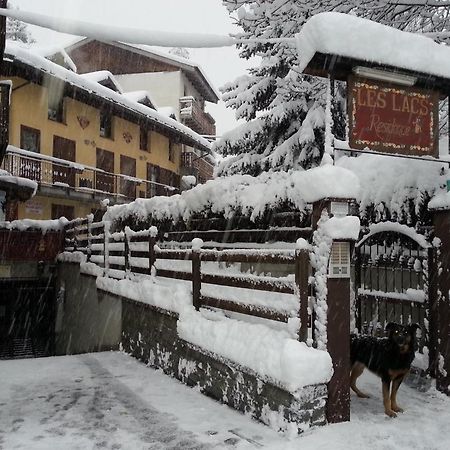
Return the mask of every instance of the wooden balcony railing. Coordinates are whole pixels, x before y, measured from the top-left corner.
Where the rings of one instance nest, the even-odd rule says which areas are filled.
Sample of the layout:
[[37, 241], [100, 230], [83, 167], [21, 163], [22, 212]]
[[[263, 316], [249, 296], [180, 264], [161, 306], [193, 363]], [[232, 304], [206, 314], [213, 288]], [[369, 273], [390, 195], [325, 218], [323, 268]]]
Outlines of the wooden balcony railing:
[[86, 167], [81, 164], [41, 155], [31, 156], [13, 152], [7, 152], [1, 167], [12, 175], [30, 179], [35, 181], [41, 186], [60, 188], [65, 188], [80, 192], [96, 194], [106, 194], [134, 200], [138, 197], [147, 198], [157, 195], [172, 195], [179, 191], [178, 187], [174, 187], [161, 183], [153, 182], [119, 174], [115, 174], [91, 167]]
[[191, 152], [182, 152], [182, 175], [194, 175], [199, 183], [203, 183], [213, 178], [214, 172], [214, 165], [209, 162], [208, 160]]
[[183, 123], [196, 132], [202, 135], [215, 136], [216, 132], [215, 121], [211, 115], [203, 110], [200, 104], [191, 96], [188, 96], [180, 98], [180, 115]]

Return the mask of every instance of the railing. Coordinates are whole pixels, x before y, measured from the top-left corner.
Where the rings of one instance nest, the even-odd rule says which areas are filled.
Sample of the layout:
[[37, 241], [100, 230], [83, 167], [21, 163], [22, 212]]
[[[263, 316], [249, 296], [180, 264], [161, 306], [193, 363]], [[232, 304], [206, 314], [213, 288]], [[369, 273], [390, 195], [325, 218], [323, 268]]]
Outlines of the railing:
[[146, 198], [151, 197], [157, 187], [158, 195], [172, 195], [174, 192], [178, 192], [178, 188], [167, 185], [118, 174], [113, 174], [96, 168], [86, 167], [81, 164], [41, 155], [31, 156], [10, 152], [4, 158], [2, 168], [15, 176], [31, 179], [43, 186], [50, 186], [71, 189], [79, 192], [90, 193], [105, 193], [130, 199], [141, 197]]
[[188, 96], [180, 98], [180, 115], [183, 122], [199, 134], [210, 135], [215, 135], [216, 133], [215, 121], [209, 113], [205, 112], [197, 101], [191, 96]]
[[[219, 250], [211, 248], [198, 248], [193, 244], [191, 248], [161, 249], [162, 243], [158, 242], [153, 230], [134, 232], [126, 228], [124, 232], [108, 233], [108, 229], [103, 222], [93, 223], [86, 219], [77, 219], [65, 226], [65, 251], [81, 251], [87, 255], [87, 260], [102, 268], [104, 276], [119, 279], [132, 278], [132, 274], [154, 275], [192, 283], [192, 304], [197, 310], [204, 307], [215, 308], [276, 321], [287, 322], [292, 318], [300, 318], [299, 339], [305, 342], [308, 336], [308, 327], [311, 322], [308, 312], [308, 302], [310, 291], [308, 280], [310, 274], [309, 257], [307, 251], [285, 250], [239, 249]], [[278, 277], [263, 275], [252, 275], [240, 272], [237, 264], [269, 265], [273, 268], [284, 266], [284, 272], [292, 274]], [[269, 292], [278, 299], [264, 304], [264, 292]], [[251, 293], [247, 299], [242, 298], [243, 290]], [[214, 266], [220, 264], [220, 269]]]
[[62, 233], [59, 231], [48, 231], [44, 234], [42, 230], [30, 229], [26, 230], [14, 229], [8, 229], [2, 228], [0, 231], [0, 261], [6, 261], [10, 262], [15, 261], [54, 261], [56, 257], [62, 250], [64, 246]]
[[204, 182], [208, 180], [213, 178], [214, 170], [214, 166], [208, 161], [192, 152], [182, 152], [182, 169], [184, 168], [184, 175], [192, 175], [196, 176], [198, 182]]

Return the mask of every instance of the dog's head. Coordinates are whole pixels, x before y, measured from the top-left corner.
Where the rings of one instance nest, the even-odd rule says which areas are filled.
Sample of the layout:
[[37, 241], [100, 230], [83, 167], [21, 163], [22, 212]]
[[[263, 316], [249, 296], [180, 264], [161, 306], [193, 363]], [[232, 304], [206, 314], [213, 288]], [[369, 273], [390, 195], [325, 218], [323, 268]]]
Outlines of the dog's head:
[[390, 340], [398, 346], [400, 353], [407, 353], [415, 350], [415, 342], [416, 334], [417, 330], [422, 328], [417, 324], [410, 324], [406, 326], [397, 323], [391, 322], [386, 325], [385, 330], [387, 333]]

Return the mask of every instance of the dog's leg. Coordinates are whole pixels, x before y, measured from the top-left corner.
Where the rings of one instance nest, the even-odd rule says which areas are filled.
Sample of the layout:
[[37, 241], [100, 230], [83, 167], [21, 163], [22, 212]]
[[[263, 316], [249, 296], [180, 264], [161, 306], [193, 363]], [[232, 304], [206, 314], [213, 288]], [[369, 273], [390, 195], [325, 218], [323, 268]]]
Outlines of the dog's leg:
[[350, 386], [352, 390], [356, 393], [358, 397], [363, 398], [370, 398], [370, 396], [360, 391], [356, 385], [356, 381], [359, 376], [363, 373], [365, 367], [362, 363], [358, 362], [355, 362], [352, 367], [350, 375]]
[[391, 407], [390, 389], [391, 381], [389, 380], [384, 380], [383, 379], [382, 384], [383, 401], [385, 412], [385, 414], [389, 416], [390, 417], [396, 417], [397, 415], [396, 413]]
[[393, 411], [402, 413], [403, 409], [402, 408], [398, 406], [396, 399], [396, 395], [401, 383], [402, 383], [404, 377], [399, 377], [395, 379], [394, 379], [392, 383], [392, 386], [390, 398], [391, 404], [391, 408]]

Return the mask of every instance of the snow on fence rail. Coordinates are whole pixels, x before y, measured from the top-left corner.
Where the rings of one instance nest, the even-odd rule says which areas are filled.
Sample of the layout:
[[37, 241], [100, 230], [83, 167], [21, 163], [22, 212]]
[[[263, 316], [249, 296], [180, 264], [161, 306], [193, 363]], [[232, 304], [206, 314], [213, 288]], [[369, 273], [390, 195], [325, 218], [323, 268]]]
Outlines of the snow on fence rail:
[[[299, 340], [303, 341], [307, 340], [309, 319], [308, 310], [309, 286], [308, 281], [310, 269], [308, 252], [304, 250], [286, 249], [231, 249], [219, 250], [199, 247], [200, 239], [193, 239], [191, 248], [164, 249], [157, 238], [157, 231], [154, 226], [149, 230], [134, 232], [127, 227], [123, 232], [109, 233], [109, 222], [92, 223], [92, 215], [85, 219], [77, 219], [65, 225], [65, 252], [80, 251], [86, 255], [86, 261], [101, 267], [104, 276], [117, 279], [131, 278], [135, 275], [155, 276], [192, 283], [192, 305], [198, 310], [203, 307], [216, 308], [233, 312], [286, 323], [291, 319], [300, 318]], [[256, 275], [242, 272], [236, 264], [256, 264], [279, 269], [282, 264], [286, 273], [292, 273], [284, 276]]]

